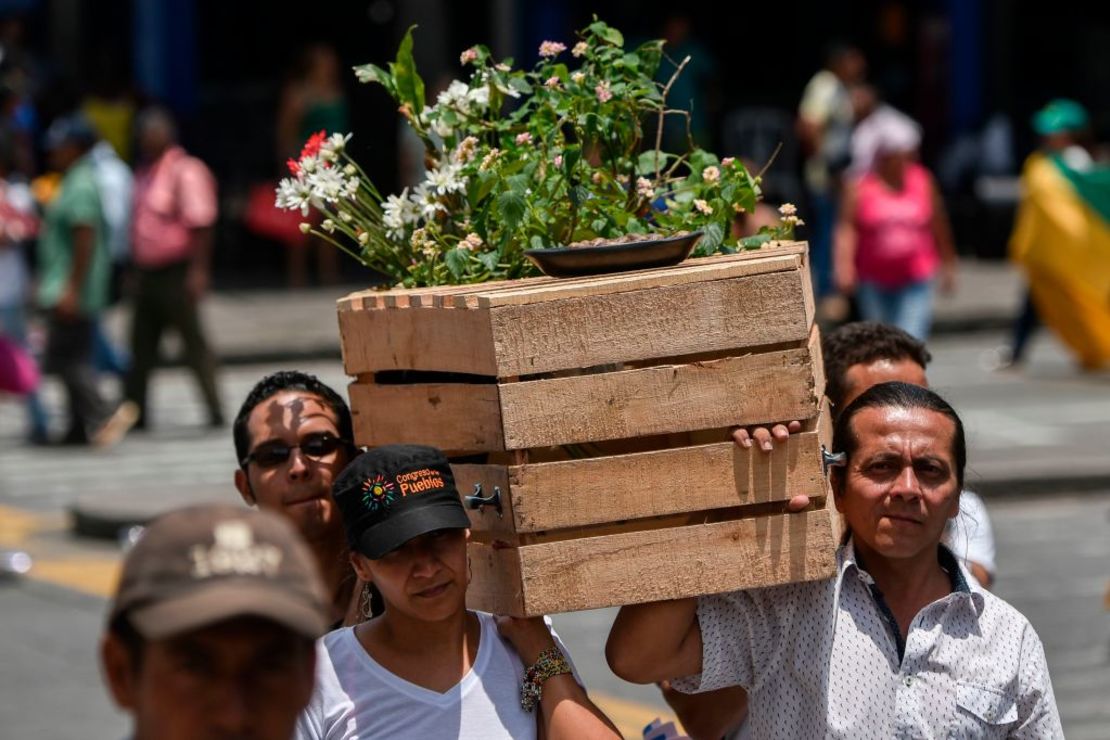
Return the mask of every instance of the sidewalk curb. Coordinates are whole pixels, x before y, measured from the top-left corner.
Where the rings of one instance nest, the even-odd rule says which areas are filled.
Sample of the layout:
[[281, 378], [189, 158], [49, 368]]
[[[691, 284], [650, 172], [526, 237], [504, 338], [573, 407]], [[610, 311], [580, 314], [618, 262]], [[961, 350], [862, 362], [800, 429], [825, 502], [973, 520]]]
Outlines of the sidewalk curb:
[[1054, 476], [1037, 476], [1018, 478], [973, 481], [967, 484], [966, 488], [978, 494], [987, 501], [1017, 500], [1035, 498], [1045, 498], [1057, 495], [1102, 493], [1110, 491], [1110, 470], [1104, 473], [1095, 473]]

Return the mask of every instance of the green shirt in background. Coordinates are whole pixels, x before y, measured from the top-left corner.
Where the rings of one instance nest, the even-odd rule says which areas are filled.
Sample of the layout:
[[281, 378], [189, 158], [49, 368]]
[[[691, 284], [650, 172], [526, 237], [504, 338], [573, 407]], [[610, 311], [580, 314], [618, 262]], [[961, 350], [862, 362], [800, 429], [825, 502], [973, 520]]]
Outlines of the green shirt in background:
[[70, 277], [73, 258], [73, 228], [79, 226], [89, 226], [94, 230], [93, 251], [80, 294], [80, 310], [86, 316], [95, 316], [108, 305], [111, 271], [111, 259], [105, 239], [106, 229], [98, 190], [91, 161], [86, 155], [73, 164], [63, 177], [58, 193], [46, 210], [40, 232], [37, 251], [40, 274], [38, 305], [45, 309], [51, 309], [58, 303]]

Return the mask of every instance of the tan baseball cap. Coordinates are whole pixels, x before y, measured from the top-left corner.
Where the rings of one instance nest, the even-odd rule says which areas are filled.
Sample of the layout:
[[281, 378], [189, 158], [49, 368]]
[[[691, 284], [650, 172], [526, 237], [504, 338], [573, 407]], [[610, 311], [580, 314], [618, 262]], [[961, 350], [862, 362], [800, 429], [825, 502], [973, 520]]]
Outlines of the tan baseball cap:
[[173, 511], [154, 520], [127, 555], [109, 616], [110, 622], [124, 613], [138, 632], [147, 639], [163, 639], [236, 617], [253, 616], [270, 620], [315, 639], [326, 630], [328, 619], [326, 592], [311, 553], [293, 526], [277, 514], [227, 505], [200, 505]]

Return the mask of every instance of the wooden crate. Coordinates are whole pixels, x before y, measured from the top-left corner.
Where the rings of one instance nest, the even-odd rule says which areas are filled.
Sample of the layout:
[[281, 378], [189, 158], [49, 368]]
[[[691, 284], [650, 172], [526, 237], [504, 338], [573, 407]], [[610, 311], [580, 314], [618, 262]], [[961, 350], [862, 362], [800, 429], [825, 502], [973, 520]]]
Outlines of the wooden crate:
[[[470, 605], [504, 614], [531, 615], [649, 601], [826, 577], [833, 573], [836, 538], [821, 467], [823, 373], [804, 243], [788, 243], [738, 255], [692, 260], [676, 267], [566, 280], [543, 278], [477, 285], [352, 294], [339, 302], [339, 321], [357, 444], [424, 443], [448, 450], [462, 494], [500, 492], [501, 512], [488, 505], [472, 513]], [[731, 426], [763, 424], [800, 419], [806, 429], [770, 455], [738, 448], [728, 439]], [[785, 502], [798, 493], [810, 494], [816, 508], [803, 514], [784, 515]]]

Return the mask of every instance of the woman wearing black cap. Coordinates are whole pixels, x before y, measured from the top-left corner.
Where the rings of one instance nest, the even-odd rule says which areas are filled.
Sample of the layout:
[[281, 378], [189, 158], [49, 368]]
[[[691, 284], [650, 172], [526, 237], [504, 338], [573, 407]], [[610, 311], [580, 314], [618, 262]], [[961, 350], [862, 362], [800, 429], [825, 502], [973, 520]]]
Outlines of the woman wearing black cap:
[[319, 643], [315, 694], [298, 723], [297, 738], [411, 738], [452, 737], [481, 739], [546, 737], [611, 738], [620, 736], [579, 684], [560, 642], [542, 618], [512, 619], [467, 610], [464, 602], [470, 572], [466, 551], [469, 521], [460, 501], [447, 459], [435, 448], [397, 445], [377, 448], [357, 458], [338, 478], [333, 489], [345, 523], [353, 564], [360, 577], [375, 586], [385, 604], [384, 614], [360, 625], [332, 632]]

